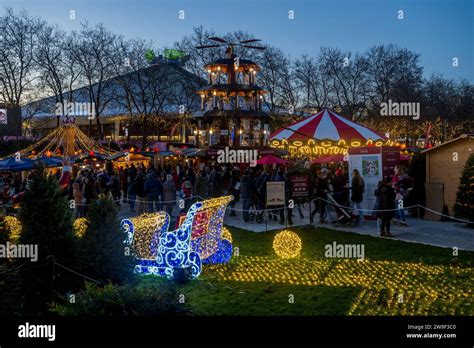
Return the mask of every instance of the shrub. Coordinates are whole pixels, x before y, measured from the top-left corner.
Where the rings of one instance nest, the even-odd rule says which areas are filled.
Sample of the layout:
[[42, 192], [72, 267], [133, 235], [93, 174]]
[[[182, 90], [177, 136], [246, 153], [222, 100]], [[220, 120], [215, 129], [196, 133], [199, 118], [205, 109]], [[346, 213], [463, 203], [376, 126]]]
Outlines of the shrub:
[[21, 278], [17, 267], [6, 263], [0, 264], [0, 317], [9, 317], [23, 314], [24, 300], [24, 296], [21, 290]]
[[119, 283], [132, 277], [133, 273], [133, 259], [128, 255], [124, 241], [126, 237], [122, 231], [117, 216], [117, 206], [111, 199], [105, 198], [100, 198], [92, 203], [89, 209], [88, 225], [86, 230], [79, 242], [79, 256], [80, 264], [84, 272], [88, 275], [106, 283], [108, 282]]
[[53, 303], [49, 311], [65, 316], [118, 316], [141, 315], [166, 316], [183, 313], [187, 311], [183, 304], [178, 304], [177, 293], [173, 284], [161, 279], [155, 279], [154, 283], [138, 284], [140, 285], [130, 284], [122, 286], [114, 285], [110, 283], [104, 286], [98, 286], [92, 283], [86, 283], [85, 288], [75, 296], [75, 303], [66, 300], [61, 304]]
[[29, 187], [26, 191], [21, 203], [20, 214], [20, 219], [23, 228], [19, 239], [19, 243], [24, 244], [38, 244], [39, 257], [38, 262], [44, 262], [50, 254], [54, 255], [57, 261], [72, 265], [74, 258], [73, 250], [74, 246], [74, 236], [72, 232], [72, 211], [67, 200], [64, 196], [56, 178], [52, 175], [48, 175], [44, 168], [38, 168], [32, 175]]

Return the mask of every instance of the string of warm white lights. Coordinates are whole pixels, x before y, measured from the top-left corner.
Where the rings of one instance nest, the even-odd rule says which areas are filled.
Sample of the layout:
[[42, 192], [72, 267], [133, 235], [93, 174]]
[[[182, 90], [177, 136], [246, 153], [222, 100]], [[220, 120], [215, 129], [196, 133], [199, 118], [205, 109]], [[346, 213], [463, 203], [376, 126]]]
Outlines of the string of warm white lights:
[[84, 236], [87, 230], [88, 224], [88, 220], [85, 218], [76, 218], [73, 224], [73, 231], [76, 237], [81, 238]]
[[466, 268], [456, 265], [429, 265], [419, 262], [403, 262], [370, 260], [366, 258], [362, 261], [351, 259], [343, 259], [337, 260], [331, 259], [311, 260], [307, 258], [285, 259], [263, 256], [249, 256], [241, 255], [237, 264], [229, 265], [209, 265], [206, 272], [212, 272], [218, 281], [257, 282], [268, 282], [282, 284], [314, 286], [328, 286], [336, 288], [349, 287], [361, 289], [361, 293], [354, 301], [347, 314], [354, 315], [426, 315], [430, 312], [442, 313], [463, 315], [472, 314], [472, 301], [474, 280], [471, 268]]
[[116, 151], [104, 147], [87, 137], [75, 124], [65, 124], [55, 129], [37, 142], [28, 146], [24, 149], [19, 151], [21, 157], [35, 157], [59, 155], [78, 155], [82, 153], [91, 153], [91, 152], [109, 155], [116, 153]]
[[284, 230], [276, 234], [273, 241], [273, 248], [275, 252], [279, 257], [284, 258], [293, 258], [299, 256], [302, 248], [302, 243], [300, 238], [297, 234], [293, 232], [288, 230]]

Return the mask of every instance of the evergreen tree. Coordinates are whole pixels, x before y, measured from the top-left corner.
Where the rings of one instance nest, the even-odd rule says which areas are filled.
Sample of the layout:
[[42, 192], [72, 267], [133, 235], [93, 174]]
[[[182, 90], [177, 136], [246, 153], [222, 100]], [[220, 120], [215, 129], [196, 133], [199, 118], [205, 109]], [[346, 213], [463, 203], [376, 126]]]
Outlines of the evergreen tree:
[[110, 199], [102, 197], [92, 203], [89, 209], [89, 225], [85, 233], [80, 242], [80, 262], [85, 273], [92, 277], [104, 282], [111, 281], [115, 283], [119, 283], [131, 277], [133, 273], [133, 258], [129, 255], [127, 245], [123, 243], [126, 237], [121, 229], [117, 214], [117, 205]]
[[57, 179], [52, 175], [48, 175], [44, 168], [40, 167], [31, 174], [21, 205], [19, 217], [22, 224], [22, 230], [18, 243], [23, 244], [38, 245], [37, 263], [22, 259], [17, 259], [17, 262], [26, 264], [22, 267], [21, 276], [22, 292], [25, 296], [24, 310], [26, 315], [42, 315], [47, 312], [48, 308], [47, 304], [55, 298], [55, 291], [65, 291], [71, 288], [72, 284], [70, 277], [75, 275], [64, 274], [54, 266], [53, 260], [72, 268], [74, 261], [74, 250], [75, 240], [72, 229], [72, 212], [67, 199], [63, 194]]
[[28, 187], [21, 203], [20, 214], [19, 218], [22, 224], [22, 232], [19, 239], [19, 243], [24, 244], [38, 244], [38, 262], [42, 262], [46, 260], [49, 255], [53, 255], [57, 261], [61, 263], [72, 264], [73, 259], [74, 237], [72, 229], [73, 219], [72, 210], [67, 199], [64, 195], [55, 176], [49, 174], [40, 166], [36, 171], [32, 173]]
[[454, 215], [460, 218], [467, 219], [474, 224], [474, 154], [471, 154], [466, 163], [463, 170], [460, 180], [460, 182], [457, 194], [456, 202], [454, 206]]

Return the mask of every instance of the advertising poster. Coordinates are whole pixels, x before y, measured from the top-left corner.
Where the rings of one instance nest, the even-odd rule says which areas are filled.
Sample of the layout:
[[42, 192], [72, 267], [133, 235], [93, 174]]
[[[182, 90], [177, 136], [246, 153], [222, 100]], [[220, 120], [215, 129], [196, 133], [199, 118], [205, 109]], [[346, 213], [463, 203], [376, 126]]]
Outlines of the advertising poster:
[[291, 175], [290, 179], [291, 183], [292, 195], [293, 198], [302, 197], [308, 197], [309, 195], [309, 176], [305, 174], [306, 175]]
[[[377, 189], [378, 183], [383, 179], [382, 166], [382, 156], [380, 148], [358, 148], [349, 150], [349, 175], [350, 185], [352, 178], [352, 170], [357, 169], [363, 178], [365, 185], [365, 191], [363, 195], [362, 208], [371, 210], [373, 209], [376, 201], [375, 190]], [[365, 212], [365, 215], [371, 215], [371, 212]]]
[[282, 180], [281, 182], [267, 182], [266, 185], [267, 190], [266, 191], [266, 205], [268, 206], [283, 205], [285, 204], [285, 184]]

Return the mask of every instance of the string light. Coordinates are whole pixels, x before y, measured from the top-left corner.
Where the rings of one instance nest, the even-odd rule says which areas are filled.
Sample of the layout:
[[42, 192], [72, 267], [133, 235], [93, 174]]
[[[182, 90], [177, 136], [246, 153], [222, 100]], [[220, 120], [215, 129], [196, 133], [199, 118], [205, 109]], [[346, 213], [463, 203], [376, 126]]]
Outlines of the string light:
[[81, 238], [84, 236], [87, 230], [88, 224], [88, 222], [86, 218], [78, 218], [77, 220], [76, 218], [73, 224], [73, 231], [76, 237]]
[[[348, 310], [348, 315], [427, 315], [431, 313], [455, 315], [472, 315], [472, 287], [473, 277], [471, 268], [463, 268], [457, 265], [429, 265], [421, 263], [370, 260], [366, 258], [362, 261], [351, 259], [327, 259], [313, 260], [305, 258], [299, 258], [295, 260], [274, 258], [266, 256], [249, 256], [241, 255], [238, 263], [230, 265], [210, 265], [205, 269], [218, 281], [245, 282], [260, 282], [312, 286], [348, 287], [362, 289]], [[403, 296], [403, 301], [399, 303], [399, 296]], [[445, 309], [440, 309], [440, 305], [445, 305]]]
[[287, 259], [288, 258], [294, 258], [300, 255], [302, 247], [302, 243], [300, 238], [297, 234], [293, 232], [288, 230], [284, 230], [275, 235], [273, 242], [273, 248], [275, 252], [279, 257]]
[[232, 244], [233, 240], [231, 233], [228, 228], [224, 227], [223, 226], [222, 233], [222, 239], [226, 239], [230, 241]]
[[72, 155], [76, 153], [84, 153], [95, 152], [103, 154], [110, 155], [117, 153], [116, 151], [103, 147], [89, 138], [74, 124], [65, 124], [57, 128], [37, 142], [19, 151], [21, 157], [35, 156], [36, 157], [47, 156], [49, 157], [53, 154], [57, 154]]
[[[348, 152], [348, 147], [345, 140], [333, 141], [328, 140], [322, 141], [316, 141], [313, 139], [309, 139], [306, 143], [300, 140], [290, 141], [284, 139], [280, 141], [276, 139], [271, 141], [271, 147], [287, 150], [292, 155], [302, 155], [306, 156], [311, 155], [346, 155]], [[390, 140], [384, 141], [378, 141], [374, 143], [372, 139], [368, 139], [365, 143], [356, 140], [349, 142], [351, 147], [356, 147], [374, 145], [377, 147], [386, 146], [392, 146], [396, 143]]]
[[9, 239], [12, 243], [16, 243], [18, 240], [20, 236], [22, 231], [22, 227], [21, 223], [16, 217], [12, 216], [5, 216], [4, 219], [6, 229], [9, 231]]

